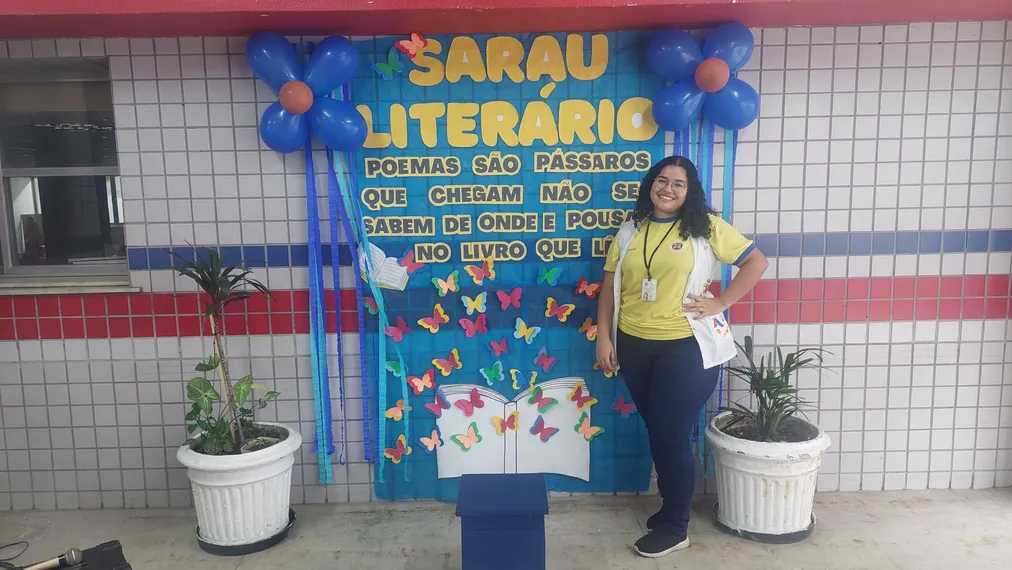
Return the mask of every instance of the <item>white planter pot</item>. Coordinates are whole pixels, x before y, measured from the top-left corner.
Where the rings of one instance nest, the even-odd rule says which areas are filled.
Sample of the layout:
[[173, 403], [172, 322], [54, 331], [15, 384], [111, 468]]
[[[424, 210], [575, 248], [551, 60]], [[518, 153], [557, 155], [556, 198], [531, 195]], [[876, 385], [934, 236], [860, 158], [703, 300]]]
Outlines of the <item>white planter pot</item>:
[[725, 412], [715, 417], [707, 427], [706, 436], [712, 444], [718, 497], [717, 521], [733, 533], [762, 541], [793, 535], [797, 541], [807, 535], [813, 523], [812, 510], [822, 453], [831, 445], [830, 439], [818, 426], [808, 423], [817, 434], [812, 440], [795, 443], [772, 443], [743, 440], [726, 434], [717, 428], [729, 422], [730, 414]]
[[270, 538], [282, 532], [289, 522], [291, 475], [295, 452], [302, 443], [301, 435], [289, 425], [261, 421], [259, 424], [280, 428], [288, 432], [288, 437], [276, 444], [261, 450], [237, 455], [214, 456], [197, 453], [188, 445], [180, 446], [176, 458], [187, 468], [191, 484], [201, 540], [212, 545], [230, 547], [253, 544]]

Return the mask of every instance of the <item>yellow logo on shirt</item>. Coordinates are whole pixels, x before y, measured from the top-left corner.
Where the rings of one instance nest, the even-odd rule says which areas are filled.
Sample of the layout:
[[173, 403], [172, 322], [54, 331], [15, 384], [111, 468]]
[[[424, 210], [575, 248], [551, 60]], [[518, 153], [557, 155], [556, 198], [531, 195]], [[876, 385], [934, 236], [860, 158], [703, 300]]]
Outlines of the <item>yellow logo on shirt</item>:
[[678, 241], [671, 243], [669, 247], [670, 251], [680, 251], [684, 249], [684, 243], [679, 241]]

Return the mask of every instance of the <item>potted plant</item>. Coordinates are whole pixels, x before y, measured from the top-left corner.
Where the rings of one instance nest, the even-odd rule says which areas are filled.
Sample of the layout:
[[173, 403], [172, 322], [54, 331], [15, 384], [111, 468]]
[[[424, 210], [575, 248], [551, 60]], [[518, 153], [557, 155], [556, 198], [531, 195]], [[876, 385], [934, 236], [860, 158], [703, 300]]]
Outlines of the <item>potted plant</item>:
[[[202, 374], [188, 380], [185, 393], [192, 406], [185, 416], [189, 438], [178, 450], [177, 458], [188, 470], [198, 522], [197, 539], [203, 549], [217, 554], [236, 555], [258, 551], [280, 542], [294, 523], [294, 513], [290, 508], [291, 473], [295, 454], [302, 442], [301, 436], [292, 426], [256, 420], [255, 413], [265, 407], [280, 394], [254, 382], [250, 375], [232, 381], [223, 340], [223, 315], [228, 306], [261, 294], [270, 296], [266, 287], [252, 276], [252, 271], [242, 263], [231, 265], [225, 263], [217, 250], [207, 248], [195, 249], [193, 260], [172, 253], [179, 262], [172, 270], [193, 280], [202, 292], [201, 298], [212, 338], [213, 355], [195, 367]], [[206, 378], [209, 373], [217, 380], [217, 386]]]
[[798, 417], [806, 403], [792, 384], [792, 377], [800, 370], [808, 368], [821, 369], [823, 350], [807, 347], [785, 355], [779, 348], [755, 361], [753, 339], [748, 335], [738, 347], [742, 354], [739, 358], [741, 365], [727, 367], [727, 373], [746, 382], [754, 408], [734, 403], [708, 423], [706, 434], [713, 448], [718, 500], [715, 508], [718, 525], [737, 535], [762, 542], [785, 543], [800, 541], [807, 537], [814, 526], [813, 504], [822, 453], [831, 445], [830, 439], [818, 426]]

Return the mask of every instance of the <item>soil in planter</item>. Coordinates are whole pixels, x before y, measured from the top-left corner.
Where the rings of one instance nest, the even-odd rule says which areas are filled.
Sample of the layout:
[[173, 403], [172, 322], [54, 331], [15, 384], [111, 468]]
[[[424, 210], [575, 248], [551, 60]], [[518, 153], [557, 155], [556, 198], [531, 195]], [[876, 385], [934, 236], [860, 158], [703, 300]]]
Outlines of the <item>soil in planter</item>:
[[[247, 452], [257, 451], [269, 447], [287, 439], [289, 432], [273, 426], [263, 426], [256, 424], [251, 425], [247, 424], [244, 428], [243, 434], [246, 441], [253, 440], [259, 438], [275, 438], [277, 441], [259, 443], [255, 445], [247, 447]], [[238, 455], [243, 451], [238, 447], [234, 447], [233, 449], [219, 455]], [[204, 453], [203, 446], [199, 444], [192, 449], [199, 453]]]
[[[793, 417], [781, 422], [777, 436], [768, 441], [788, 443], [798, 443], [812, 440], [818, 436], [818, 430], [806, 422]], [[742, 421], [730, 427], [720, 428], [722, 432], [736, 438], [751, 441], [766, 441], [758, 437], [754, 423]]]

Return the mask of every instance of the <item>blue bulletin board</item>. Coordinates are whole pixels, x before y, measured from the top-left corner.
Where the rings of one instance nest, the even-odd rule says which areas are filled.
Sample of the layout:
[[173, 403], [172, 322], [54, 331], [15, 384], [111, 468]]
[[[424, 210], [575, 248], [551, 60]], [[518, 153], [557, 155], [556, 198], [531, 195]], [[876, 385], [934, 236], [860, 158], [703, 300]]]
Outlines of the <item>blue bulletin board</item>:
[[[645, 430], [620, 379], [594, 369], [597, 300], [607, 246], [632, 207], [644, 172], [664, 155], [664, 135], [651, 118], [649, 99], [663, 88], [663, 80], [646, 68], [643, 33], [384, 37], [355, 43], [364, 61], [352, 83], [352, 99], [370, 127], [369, 139], [356, 157], [359, 199], [370, 244], [364, 275], [383, 290], [380, 300], [366, 290], [366, 339], [376, 493], [380, 499], [455, 499], [462, 473], [545, 472], [551, 490], [577, 492], [635, 492], [648, 488], [651, 464]], [[377, 311], [382, 306], [391, 325], [382, 328]]]

